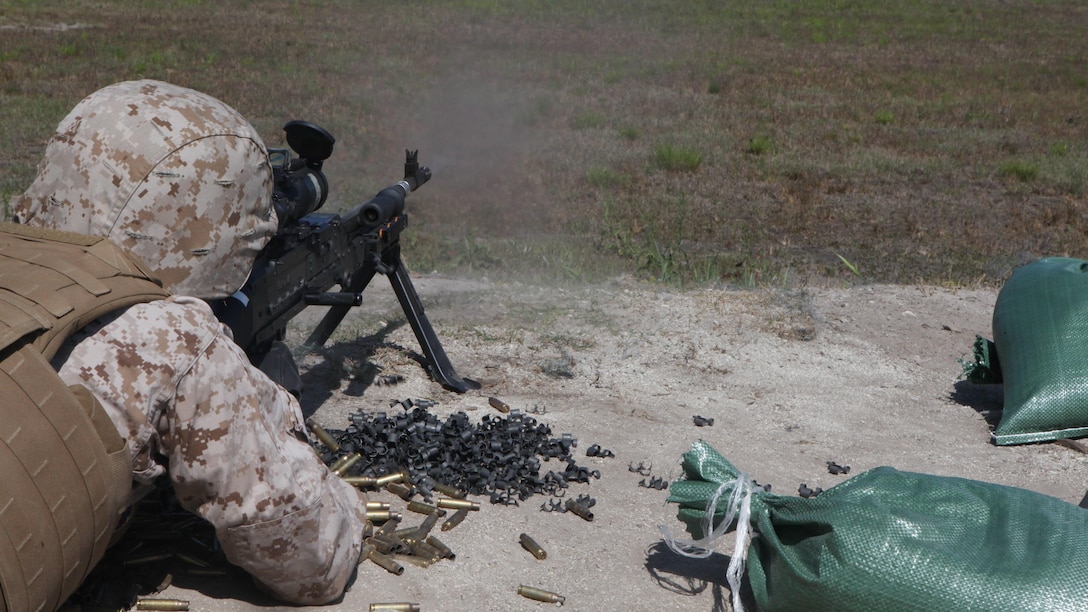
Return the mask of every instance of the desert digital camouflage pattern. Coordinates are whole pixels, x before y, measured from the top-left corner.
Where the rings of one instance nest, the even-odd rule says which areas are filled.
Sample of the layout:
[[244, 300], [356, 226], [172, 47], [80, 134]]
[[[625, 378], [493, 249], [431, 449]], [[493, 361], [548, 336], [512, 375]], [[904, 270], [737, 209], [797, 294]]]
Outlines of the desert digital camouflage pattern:
[[301, 413], [294, 397], [254, 368], [202, 299], [176, 297], [131, 307], [118, 316], [86, 329], [76, 337], [70, 352], [53, 359], [66, 383], [83, 385], [95, 395], [129, 443], [137, 483], [149, 483], [165, 472], [155, 455], [167, 458], [169, 476], [182, 506], [212, 522], [229, 560], [247, 571], [278, 598], [295, 603], [320, 604], [339, 597], [357, 564], [364, 530], [365, 500], [359, 492], [328, 471], [308, 444]]
[[319, 604], [339, 598], [357, 565], [365, 526], [365, 497], [329, 472], [308, 444], [297, 400], [254, 367], [202, 299], [228, 296], [243, 284], [254, 258], [277, 228], [271, 205], [272, 178], [265, 147], [250, 124], [231, 108], [206, 94], [156, 81], [136, 81], [109, 86], [84, 99], [59, 125], [31, 187], [11, 202], [19, 220], [31, 225], [101, 236], [139, 256], [176, 296], [133, 306], [98, 319], [71, 337], [51, 361], [66, 384], [86, 387], [98, 400], [129, 446], [135, 483], [145, 485], [167, 473], [183, 506], [212, 522], [230, 561], [246, 570], [273, 595], [292, 603]]
[[12, 199], [12, 209], [19, 222], [108, 238], [154, 267], [157, 274], [172, 293], [212, 299], [229, 296], [245, 282], [254, 258], [278, 225], [271, 204], [272, 176], [263, 142], [245, 118], [221, 101], [197, 91], [161, 82], [146, 80], [120, 83], [103, 88], [84, 99], [61, 121], [45, 152], [37, 178], [25, 193]]

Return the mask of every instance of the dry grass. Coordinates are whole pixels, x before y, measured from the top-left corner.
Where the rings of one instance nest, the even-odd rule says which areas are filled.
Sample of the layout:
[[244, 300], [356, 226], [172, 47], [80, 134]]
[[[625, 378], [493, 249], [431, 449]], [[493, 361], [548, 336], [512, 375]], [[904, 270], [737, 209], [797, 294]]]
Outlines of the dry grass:
[[396, 179], [403, 148], [419, 148], [436, 179], [412, 197], [408, 260], [416, 269], [586, 280], [627, 271], [675, 283], [786, 284], [800, 282], [998, 283], [1015, 266], [1042, 255], [1084, 255], [1088, 233], [1088, 38], [1088, 8], [1079, 2], [876, 1], [728, 2], [422, 0], [396, 3], [336, 0], [308, 3], [179, 1], [6, 2], [0, 14], [0, 197], [27, 186], [51, 128], [79, 98], [100, 86], [130, 78], [158, 78], [202, 89], [240, 108], [272, 143], [281, 142], [280, 125], [301, 117], [326, 126], [339, 140], [328, 166], [335, 206], [355, 203]]

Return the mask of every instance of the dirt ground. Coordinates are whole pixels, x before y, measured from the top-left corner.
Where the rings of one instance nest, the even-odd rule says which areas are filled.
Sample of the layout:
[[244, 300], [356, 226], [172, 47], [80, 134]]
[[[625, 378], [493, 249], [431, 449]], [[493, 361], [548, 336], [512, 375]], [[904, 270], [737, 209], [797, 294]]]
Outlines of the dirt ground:
[[[623, 279], [597, 287], [539, 287], [482, 280], [467, 281], [423, 275], [414, 280], [457, 373], [480, 382], [483, 388], [460, 395], [432, 383], [419, 363], [420, 350], [388, 287], [379, 278], [324, 352], [306, 358], [307, 405], [325, 427], [344, 428], [352, 411], [390, 411], [390, 400], [431, 399], [440, 418], [462, 410], [475, 420], [494, 412], [487, 399], [494, 396], [550, 426], [554, 434], [569, 433], [576, 437], [578, 463], [601, 471], [601, 479], [571, 486], [567, 495], [587, 494], [596, 499], [592, 523], [573, 515], [540, 511], [547, 498], [535, 496], [518, 506], [483, 505], [455, 529], [438, 533], [457, 557], [425, 568], [410, 566], [398, 577], [366, 562], [344, 600], [328, 610], [365, 610], [372, 602], [415, 602], [424, 610], [527, 610], [551, 608], [516, 594], [522, 583], [561, 594], [570, 610], [729, 610], [730, 596], [725, 575], [733, 538], [725, 538], [718, 553], [706, 560], [687, 560], [663, 548], [660, 526], [682, 533], [666, 491], [638, 486], [645, 477], [629, 469], [640, 464], [670, 482], [679, 475], [680, 456], [700, 437], [761, 483], [771, 483], [776, 492], [795, 495], [801, 483], [825, 489], [867, 469], [887, 465], [906, 470], [970, 478], [1023, 487], [1078, 503], [1084, 494], [1087, 456], [1055, 444], [995, 447], [988, 438], [1001, 408], [1001, 389], [959, 382], [959, 358], [968, 356], [976, 333], [988, 337], [996, 291], [867, 285], [844, 289], [666, 291]], [[190, 579], [176, 582], [160, 595], [190, 600], [193, 610], [276, 609], [248, 586]], [[546, 560], [537, 560], [518, 545], [522, 532], [533, 536], [548, 552]], [[615, 458], [586, 457], [584, 450], [595, 443], [614, 452]], [[394, 385], [373, 385], [374, 374], [404, 378]], [[827, 461], [851, 467], [850, 475], [830, 475]], [[403, 505], [393, 494], [373, 494], [372, 499]], [[715, 419], [712, 426], [696, 427], [695, 415]]]

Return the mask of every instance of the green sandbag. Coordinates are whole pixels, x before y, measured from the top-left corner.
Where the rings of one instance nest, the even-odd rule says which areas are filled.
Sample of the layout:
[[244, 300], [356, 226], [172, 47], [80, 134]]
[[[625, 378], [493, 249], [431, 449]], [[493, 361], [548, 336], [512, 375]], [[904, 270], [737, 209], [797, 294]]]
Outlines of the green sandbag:
[[993, 315], [994, 346], [1000, 358], [1001, 377], [1004, 382], [1004, 405], [1000, 422], [994, 433], [995, 444], [1006, 445], [1088, 436], [1088, 261], [1068, 258], [1046, 258], [1017, 269], [999, 292]]
[[[907, 611], [1088, 610], [1088, 511], [1059, 499], [1022, 489], [964, 479], [911, 473], [881, 466], [853, 477], [811, 498], [777, 495], [755, 486], [751, 500], [751, 527], [755, 533], [747, 553], [747, 574], [759, 610]], [[668, 501], [679, 505], [678, 516], [695, 539], [703, 537], [703, 514], [719, 485], [738, 477], [736, 467], [701, 440], [683, 458], [684, 479], [672, 483]], [[714, 516], [720, 523], [726, 512], [723, 501]]]

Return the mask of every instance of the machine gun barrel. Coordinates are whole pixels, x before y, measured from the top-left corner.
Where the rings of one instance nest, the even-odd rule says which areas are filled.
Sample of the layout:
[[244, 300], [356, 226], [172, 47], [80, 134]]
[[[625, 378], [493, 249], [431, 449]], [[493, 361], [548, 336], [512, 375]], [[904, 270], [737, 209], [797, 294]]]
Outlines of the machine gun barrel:
[[359, 208], [359, 213], [363, 221], [370, 224], [377, 224], [402, 213], [404, 208], [405, 199], [407, 195], [421, 186], [431, 178], [431, 172], [428, 167], [418, 165], [418, 150], [414, 151], [406, 151], [405, 175], [403, 180], [382, 190], [369, 201]]

